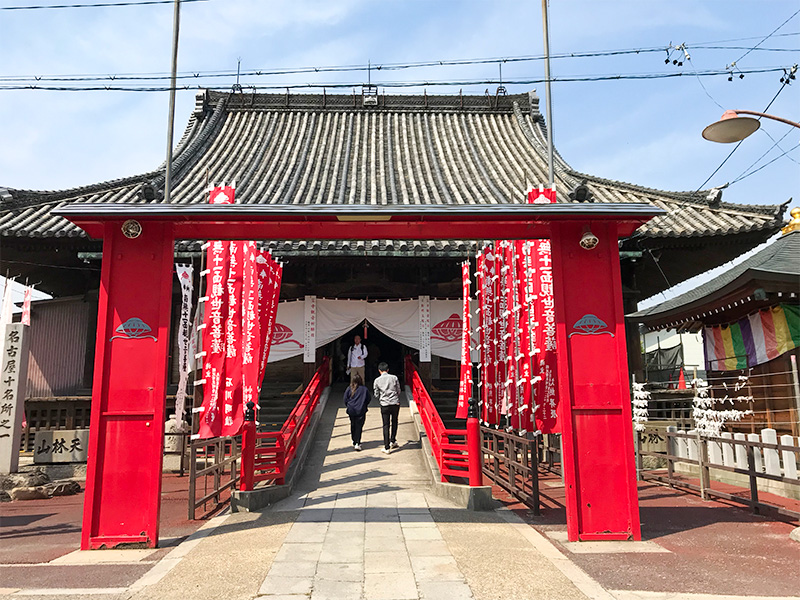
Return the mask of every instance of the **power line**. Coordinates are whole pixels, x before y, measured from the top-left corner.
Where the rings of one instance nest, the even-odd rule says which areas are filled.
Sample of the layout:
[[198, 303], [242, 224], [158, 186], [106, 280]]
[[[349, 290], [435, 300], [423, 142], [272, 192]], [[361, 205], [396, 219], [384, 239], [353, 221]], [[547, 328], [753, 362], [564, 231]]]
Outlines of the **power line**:
[[753, 48], [749, 49], [738, 59], [731, 64], [731, 67], [735, 65], [749, 54], [755, 50], [764, 42], [775, 34], [784, 26], [796, 16], [800, 13], [800, 9], [799, 9], [794, 13], [773, 31], [765, 37], [757, 44]]
[[724, 111], [725, 109], [710, 93], [703, 83], [699, 76], [697, 76], [697, 71], [694, 66], [690, 57], [687, 61], [689, 65], [696, 77], [699, 84], [708, 98], [721, 109]]
[[[784, 149], [778, 145], [783, 139], [792, 132], [791, 128], [785, 135], [781, 137], [781, 139], [776, 141], [772, 136], [766, 129], [762, 129], [763, 133], [767, 135], [772, 142], [774, 143], [773, 147], [777, 146], [779, 150], [783, 151]], [[800, 165], [793, 157], [788, 157], [791, 161], [795, 163]]]
[[[773, 145], [749, 166], [745, 170], [744, 168], [743, 174], [732, 181], [731, 184], [736, 182], [742, 179], [747, 176], [746, 173], [756, 165], [772, 151], [779, 143], [781, 141], [789, 135], [793, 131], [790, 129], [777, 141], [773, 139]], [[777, 159], [794, 149], [794, 148], [788, 151], [784, 151], [782, 155], [778, 156]], [[781, 150], [783, 148], [778, 148]]]
[[[732, 181], [729, 185], [736, 183], [752, 175], [768, 166], [781, 158], [798, 149], [797, 145], [796, 147], [790, 149], [785, 151], [760, 167], [748, 173], [747, 172]], [[773, 144], [773, 148], [775, 147]]]
[[[178, 74], [178, 79], [229, 78], [236, 76], [265, 76], [316, 73], [326, 73], [366, 71], [390, 71], [445, 66], [465, 66], [489, 64], [518, 63], [544, 60], [544, 55], [522, 55], [516, 56], [442, 60], [432, 60], [404, 63], [391, 63], [367, 65], [348, 65], [314, 66], [277, 69], [250, 69], [238, 73], [232, 70], [183, 72]], [[170, 74], [157, 72], [150, 73], [94, 74], [34, 75], [2, 76], [0, 81], [16, 82], [21, 81], [46, 81], [50, 82], [63, 81], [153, 81], [170, 79]], [[663, 52], [665, 46], [563, 53], [552, 55], [550, 59], [590, 58]], [[774, 52], [798, 52], [794, 48], [766, 48], [759, 50]], [[732, 47], [693, 45], [693, 49], [730, 49]]]
[[[174, 4], [174, 0], [143, 0], [134, 2], [108, 2], [93, 4], [72, 4], [50, 5], [16, 6], [0, 7], [0, 10], [33, 10], [56, 9], [94, 8], [113, 7], [143, 6], [148, 5]], [[180, 0], [181, 3], [198, 2], [206, 2], [211, 0]]]
[[[709, 70], [688, 74], [683, 72], [661, 73], [606, 74], [604, 75], [552, 77], [550, 81], [561, 83], [615, 81], [628, 81], [666, 79], [685, 77], [706, 77], [727, 75], [728, 70]], [[525, 85], [545, 83], [545, 78], [504, 78], [502, 82], [498, 79], [484, 79], [393, 81], [379, 82], [380, 87], [393, 88], [455, 86], [464, 87], [478, 85]], [[156, 92], [170, 91], [170, 86], [143, 86], [109, 85], [83, 86], [56, 86], [33, 84], [0, 84], [0, 90], [83, 91], [111, 91]], [[353, 81], [349, 82], [301, 83], [277, 83], [266, 85], [242, 83], [241, 87], [254, 91], [262, 90], [317, 89], [326, 88], [333, 89], [352, 88], [361, 86], [364, 82]], [[766, 67], [750, 69], [743, 72], [751, 74], [783, 72], [786, 67]], [[228, 86], [223, 87], [184, 85], [174, 88], [178, 90], [205, 89], [220, 91], [230, 91]]]
[[[752, 37], [747, 37], [712, 41], [698, 42], [695, 44], [717, 44], [738, 42], [762, 39], [762, 36], [750, 36]], [[770, 35], [770, 37], [785, 37], [796, 36], [800, 35], [800, 32], [792, 32], [777, 34], [773, 32]]]

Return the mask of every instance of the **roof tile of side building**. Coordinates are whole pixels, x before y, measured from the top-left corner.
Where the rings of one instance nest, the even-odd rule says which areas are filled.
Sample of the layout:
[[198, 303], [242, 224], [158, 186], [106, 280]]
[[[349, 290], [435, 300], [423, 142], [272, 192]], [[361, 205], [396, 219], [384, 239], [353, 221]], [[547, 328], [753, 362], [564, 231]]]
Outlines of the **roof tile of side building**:
[[[770, 274], [784, 276], [790, 281], [800, 279], [800, 230], [784, 235], [755, 254], [705, 283], [684, 293], [659, 304], [629, 315], [628, 318], [640, 321], [648, 321], [689, 306], [723, 289], [748, 273], [754, 276]], [[745, 284], [746, 280], [738, 283]]]
[[[534, 93], [503, 96], [379, 96], [377, 106], [364, 106], [360, 95], [292, 94], [254, 94], [202, 92], [174, 155], [172, 203], [206, 203], [208, 182], [236, 182], [238, 202], [297, 204], [492, 204], [524, 202], [528, 186], [547, 179], [546, 129]], [[607, 203], [650, 203], [668, 212], [644, 225], [636, 234], [646, 237], [689, 237], [776, 230], [781, 225], [785, 205], [754, 206], [722, 203], [712, 208], [706, 199], [707, 192], [666, 192], [576, 172], [556, 153], [555, 176], [560, 202], [571, 202], [567, 193], [583, 182], [591, 193], [591, 201]], [[164, 183], [164, 164], [149, 173], [62, 191], [7, 190], [0, 194], [0, 235], [26, 237], [81, 237], [84, 233], [63, 218], [51, 215], [52, 209], [70, 202], [143, 203], [160, 201]]]

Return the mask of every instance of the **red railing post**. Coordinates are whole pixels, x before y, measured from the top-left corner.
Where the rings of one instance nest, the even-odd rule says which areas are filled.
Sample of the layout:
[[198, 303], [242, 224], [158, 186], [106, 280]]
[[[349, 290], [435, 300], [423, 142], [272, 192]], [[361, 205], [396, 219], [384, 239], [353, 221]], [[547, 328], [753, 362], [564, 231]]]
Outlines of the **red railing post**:
[[276, 454], [276, 469], [279, 476], [275, 479], [276, 485], [285, 485], [286, 466], [287, 448], [285, 443], [286, 439], [282, 434], [281, 436], [277, 438], [277, 447], [279, 451]]
[[254, 404], [251, 400], [247, 405], [245, 412], [242, 433], [240, 491], [252, 491], [254, 483], [255, 451], [256, 439], [256, 430]]
[[469, 400], [468, 416], [466, 422], [466, 437], [468, 460], [469, 484], [472, 487], [483, 485], [482, 466], [481, 434], [478, 413], [477, 398], [470, 397]]

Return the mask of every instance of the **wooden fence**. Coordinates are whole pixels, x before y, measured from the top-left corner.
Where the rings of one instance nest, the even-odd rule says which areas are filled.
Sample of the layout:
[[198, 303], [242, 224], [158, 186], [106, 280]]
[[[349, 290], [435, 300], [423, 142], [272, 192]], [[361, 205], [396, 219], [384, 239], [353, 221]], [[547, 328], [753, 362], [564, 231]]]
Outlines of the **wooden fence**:
[[538, 465], [539, 459], [539, 438], [527, 438], [500, 430], [481, 426], [483, 459], [483, 475], [531, 508], [535, 516], [540, 514]]
[[[667, 453], [642, 451], [641, 438], [637, 436], [637, 455], [639, 472], [644, 480], [657, 480], [676, 486], [689, 488], [700, 492], [702, 497], [714, 496], [749, 505], [755, 514], [762, 508], [769, 507], [785, 515], [800, 519], [800, 513], [786, 508], [773, 506], [759, 501], [759, 481], [779, 482], [786, 486], [800, 486], [797, 467], [800, 445], [796, 439], [789, 435], [781, 436], [779, 444], [775, 429], [763, 429], [760, 434], [724, 433], [719, 437], [704, 437], [693, 431], [679, 431], [674, 427], [667, 427], [665, 434], [667, 445]], [[711, 488], [711, 470], [739, 475], [749, 488], [749, 496], [745, 497]], [[694, 465], [699, 471], [700, 485], [693, 484], [675, 476], [676, 464]], [[642, 469], [642, 459], [646, 456], [657, 457], [667, 462], [666, 472]]]
[[[241, 457], [240, 437], [218, 437], [202, 440], [193, 440], [190, 445], [190, 466], [188, 517], [190, 520], [207, 518], [228, 504], [232, 492], [236, 488], [240, 478], [239, 464]], [[198, 517], [198, 510], [201, 506], [203, 511]]]

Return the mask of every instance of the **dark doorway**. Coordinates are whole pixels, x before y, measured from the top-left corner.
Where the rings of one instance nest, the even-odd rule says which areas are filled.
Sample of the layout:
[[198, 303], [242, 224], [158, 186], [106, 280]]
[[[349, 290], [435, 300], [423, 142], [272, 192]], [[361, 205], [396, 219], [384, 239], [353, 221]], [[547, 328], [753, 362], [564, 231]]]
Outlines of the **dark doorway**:
[[362, 343], [365, 343], [368, 351], [368, 356], [366, 360], [366, 384], [371, 388], [372, 383], [378, 374], [377, 366], [379, 362], [386, 362], [389, 366], [389, 372], [398, 376], [399, 380], [403, 382], [403, 359], [405, 346], [382, 332], [375, 326], [368, 323], [366, 340], [364, 340], [364, 327], [362, 323], [352, 329], [334, 342], [333, 354], [337, 359], [334, 364], [334, 377], [336, 381], [349, 381], [349, 376], [345, 374], [346, 355], [353, 343], [354, 335], [362, 336]]

